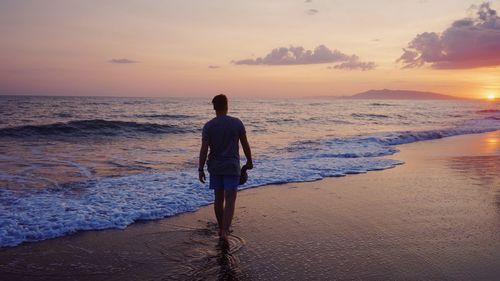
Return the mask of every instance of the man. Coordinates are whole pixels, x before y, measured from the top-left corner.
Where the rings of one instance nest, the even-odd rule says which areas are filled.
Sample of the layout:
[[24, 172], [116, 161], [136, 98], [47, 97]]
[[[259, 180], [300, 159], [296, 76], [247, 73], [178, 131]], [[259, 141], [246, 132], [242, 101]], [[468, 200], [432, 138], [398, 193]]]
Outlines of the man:
[[219, 235], [221, 239], [226, 240], [228, 235], [234, 212], [237, 190], [240, 180], [240, 168], [239, 145], [240, 140], [247, 161], [244, 168], [249, 169], [253, 169], [251, 150], [248, 142], [244, 125], [239, 119], [227, 115], [228, 109], [228, 101], [225, 95], [220, 94], [214, 97], [212, 103], [217, 116], [204, 125], [202, 133], [202, 141], [199, 158], [199, 180], [205, 184], [206, 177], [204, 171], [204, 167], [207, 157], [208, 148], [210, 147], [210, 151], [207, 163], [210, 176], [209, 183], [210, 189], [214, 189], [215, 198], [214, 203], [214, 209], [219, 228]]

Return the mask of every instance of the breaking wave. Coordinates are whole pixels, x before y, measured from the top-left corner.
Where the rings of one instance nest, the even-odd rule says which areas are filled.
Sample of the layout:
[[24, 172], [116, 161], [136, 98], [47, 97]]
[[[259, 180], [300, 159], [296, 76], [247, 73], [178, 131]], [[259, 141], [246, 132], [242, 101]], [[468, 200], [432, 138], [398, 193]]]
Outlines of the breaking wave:
[[139, 134], [173, 134], [189, 132], [190, 131], [174, 125], [149, 123], [142, 123], [122, 121], [113, 121], [94, 119], [92, 120], [80, 120], [42, 125], [29, 125], [14, 127], [0, 128], [0, 137], [14, 137], [14, 138], [47, 136], [48, 137], [54, 136], [73, 137], [98, 136], [119, 136], [123, 135], [130, 136], [136, 136]]

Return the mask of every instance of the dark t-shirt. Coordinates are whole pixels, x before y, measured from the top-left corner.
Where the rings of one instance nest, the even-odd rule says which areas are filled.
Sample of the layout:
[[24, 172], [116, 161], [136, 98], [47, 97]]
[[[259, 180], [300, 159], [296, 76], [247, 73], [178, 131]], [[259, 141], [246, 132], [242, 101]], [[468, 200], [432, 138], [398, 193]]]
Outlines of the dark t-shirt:
[[223, 115], [214, 118], [205, 124], [203, 128], [202, 135], [203, 140], [208, 142], [210, 149], [207, 162], [208, 170], [211, 174], [224, 175], [240, 175], [239, 138], [246, 134], [245, 128], [241, 120], [227, 115]]

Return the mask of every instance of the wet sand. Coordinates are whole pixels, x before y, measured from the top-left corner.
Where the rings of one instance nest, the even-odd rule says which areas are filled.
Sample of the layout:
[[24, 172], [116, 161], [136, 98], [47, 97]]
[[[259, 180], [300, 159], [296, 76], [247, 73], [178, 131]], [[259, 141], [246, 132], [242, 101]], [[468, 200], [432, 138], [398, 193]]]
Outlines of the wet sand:
[[238, 194], [236, 216], [228, 247], [218, 242], [211, 205], [196, 212], [152, 222], [138, 222], [123, 230], [90, 231], [41, 242], [23, 244], [17, 247], [0, 249], [0, 280], [276, 280], [500, 280], [500, 131], [491, 133], [454, 137], [399, 146], [401, 152], [390, 157], [407, 163], [393, 169], [312, 182], [269, 186], [244, 191]]

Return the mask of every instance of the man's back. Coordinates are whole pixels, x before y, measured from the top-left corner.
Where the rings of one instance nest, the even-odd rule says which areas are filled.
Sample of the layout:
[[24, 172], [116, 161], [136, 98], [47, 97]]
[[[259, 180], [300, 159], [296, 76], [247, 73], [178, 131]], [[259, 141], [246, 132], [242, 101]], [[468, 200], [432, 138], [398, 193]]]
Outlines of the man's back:
[[210, 152], [208, 158], [208, 169], [210, 173], [222, 175], [240, 175], [239, 141], [241, 136], [245, 135], [245, 128], [242, 122], [237, 118], [226, 115], [221, 116], [218, 116], [207, 122], [203, 128], [203, 139], [207, 141], [210, 148]]
[[227, 241], [227, 238], [234, 213], [237, 190], [240, 183], [240, 175], [239, 142], [241, 142], [247, 161], [245, 165], [245, 169], [252, 169], [253, 165], [251, 151], [247, 138], [243, 123], [238, 119], [233, 117], [227, 116], [228, 108], [228, 101], [225, 95], [221, 94], [216, 96], [211, 100], [217, 117], [207, 122], [203, 128], [198, 170], [200, 182], [205, 183], [206, 179], [204, 168], [207, 158], [208, 149], [211, 153], [208, 157], [208, 169], [210, 173], [210, 182], [209, 187], [214, 190], [214, 208], [219, 228], [219, 235], [221, 239]]

